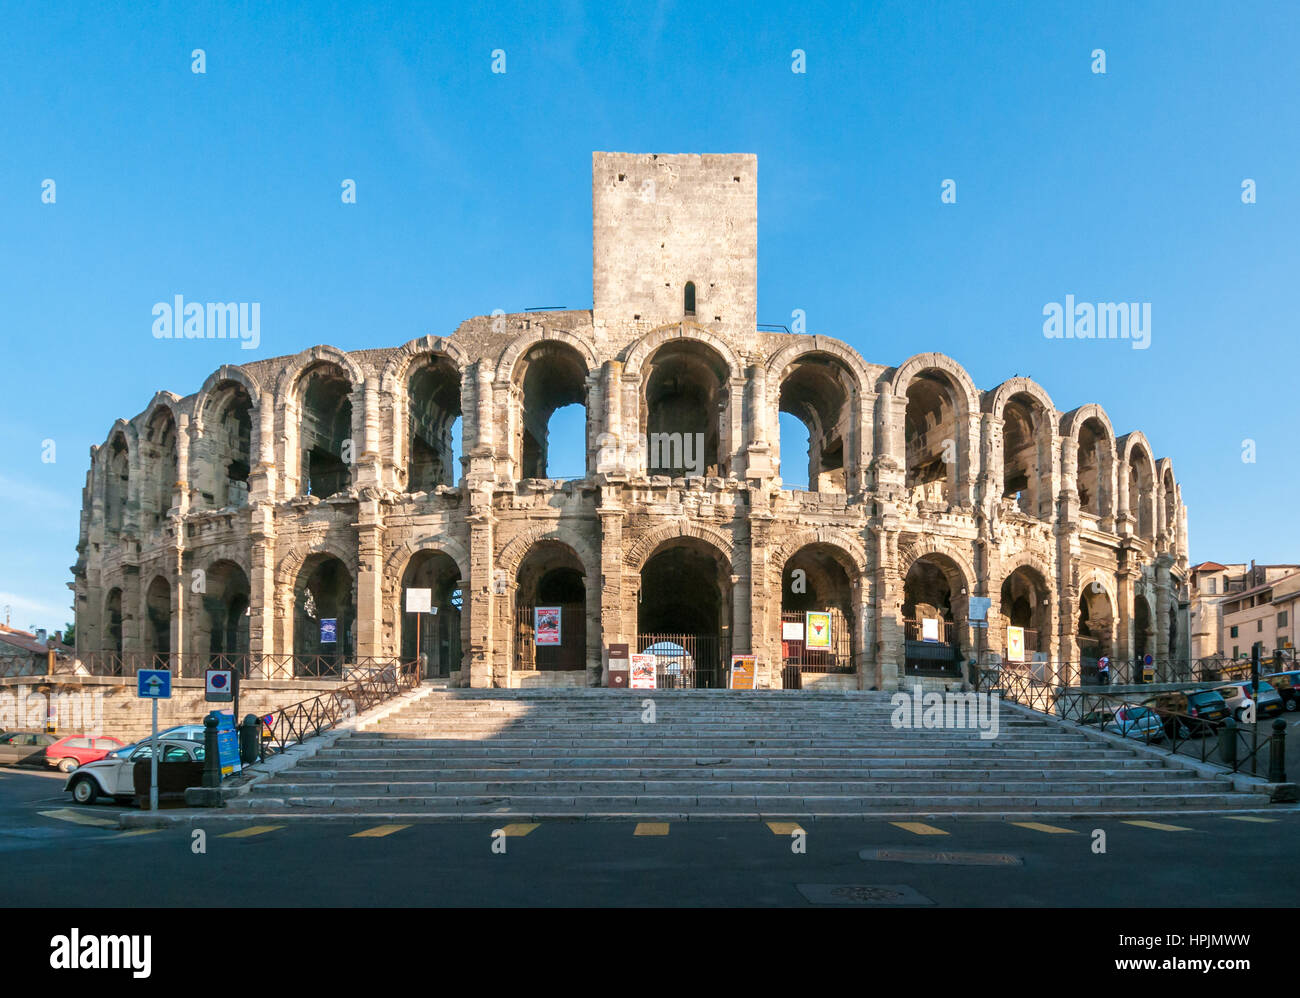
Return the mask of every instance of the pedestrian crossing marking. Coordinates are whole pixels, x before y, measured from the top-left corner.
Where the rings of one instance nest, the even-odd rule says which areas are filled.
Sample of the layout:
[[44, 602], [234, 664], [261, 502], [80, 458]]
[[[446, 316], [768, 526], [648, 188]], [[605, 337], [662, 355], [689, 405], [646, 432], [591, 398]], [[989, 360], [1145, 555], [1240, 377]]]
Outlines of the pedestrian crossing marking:
[[507, 837], [522, 837], [527, 835], [540, 825], [537, 823], [513, 823], [505, 825], [500, 831]]
[[386, 824], [377, 826], [353, 834], [349, 837], [384, 837], [404, 829], [411, 827], [409, 824]]
[[285, 826], [273, 825], [257, 825], [222, 834], [220, 837], [228, 837], [239, 838], [250, 837], [266, 833], [280, 829]]
[[1258, 823], [1274, 823], [1279, 819], [1246, 815], [1229, 815], [1224, 817], [1228, 820], [1234, 820]]
[[1167, 824], [1153, 821], [1139, 820], [1128, 820], [1123, 822], [1129, 825], [1163, 831], [1179, 832], [1193, 830], [1186, 827]]
[[788, 836], [796, 832], [803, 832], [802, 828], [799, 824], [791, 822], [784, 822], [768, 821], [766, 823], [774, 835]]
[[1016, 826], [1049, 834], [1078, 834], [1077, 830], [1032, 821], [1030, 822], [1010, 822]]
[[43, 816], [55, 819], [83, 825], [103, 827], [117, 827], [116, 821], [96, 817], [68, 808], [38, 812]]
[[922, 822], [902, 822], [896, 821], [889, 823], [899, 828], [917, 835], [949, 835], [947, 831]]
[[637, 824], [634, 831], [634, 836], [665, 836], [669, 834], [669, 823], [665, 822], [643, 822]]

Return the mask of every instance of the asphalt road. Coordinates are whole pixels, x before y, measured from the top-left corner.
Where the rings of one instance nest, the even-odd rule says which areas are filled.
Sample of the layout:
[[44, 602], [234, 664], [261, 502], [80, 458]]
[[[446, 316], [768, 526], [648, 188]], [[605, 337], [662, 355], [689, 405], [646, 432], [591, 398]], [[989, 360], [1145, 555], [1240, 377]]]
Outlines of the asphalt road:
[[[1280, 808], [1263, 815], [1154, 817], [1157, 828], [1118, 820], [1052, 820], [1041, 828], [988, 819], [938, 819], [908, 825], [855, 819], [806, 823], [805, 852], [793, 852], [791, 830], [759, 821], [683, 822], [639, 828], [635, 822], [559, 821], [505, 829], [490, 822], [424, 823], [379, 828], [371, 821], [294, 822], [253, 828], [215, 821], [206, 829], [201, 852], [190, 828], [121, 832], [116, 826], [117, 806], [76, 807], [49, 775], [0, 769], [0, 900], [9, 905], [110, 907], [165, 906], [507, 906], [526, 905], [801, 906], [835, 904], [971, 906], [1244, 907], [1293, 905], [1300, 894], [1300, 870], [1292, 860], [1300, 831], [1300, 809]], [[1094, 852], [1094, 829], [1105, 831], [1105, 853]]]

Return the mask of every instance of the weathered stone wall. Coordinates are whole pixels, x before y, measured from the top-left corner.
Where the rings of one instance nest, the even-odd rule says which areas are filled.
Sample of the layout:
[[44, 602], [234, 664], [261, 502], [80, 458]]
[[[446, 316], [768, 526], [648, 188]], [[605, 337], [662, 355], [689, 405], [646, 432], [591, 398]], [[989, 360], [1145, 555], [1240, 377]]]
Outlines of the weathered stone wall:
[[[339, 597], [347, 627], [340, 646], [353, 656], [397, 656], [411, 621], [402, 608], [403, 578], [440, 551], [437, 580], [459, 580], [460, 615], [456, 679], [476, 685], [599, 683], [607, 644], [636, 641], [646, 602], [673, 600], [683, 621], [704, 604], [732, 651], [758, 654], [761, 686], [781, 684], [781, 612], [792, 558], [811, 558], [851, 633], [855, 685], [893, 687], [903, 673], [908, 613], [917, 613], [917, 562], [945, 586], [954, 641], [972, 654], [1002, 651], [1013, 610], [1000, 606], [1004, 587], [1033, 626], [1039, 649], [1067, 679], [1095, 646], [1123, 659], [1146, 649], [1160, 660], [1186, 656], [1186, 514], [1171, 466], [1136, 431], [1117, 438], [1100, 405], [1060, 413], [1040, 385], [1019, 377], [982, 392], [952, 357], [921, 353], [893, 367], [867, 363], [848, 345], [828, 337], [756, 332], [756, 162], [752, 156], [655, 157], [597, 153], [593, 161], [594, 310], [475, 317], [447, 337], [426, 336], [396, 347], [344, 352], [327, 346], [218, 371], [192, 396], [160, 392], [142, 415], [115, 423], [104, 445], [91, 450], [75, 579], [79, 652], [251, 653], [290, 656], [304, 645], [304, 603]], [[549, 598], [531, 590], [538, 551], [564, 551], [553, 584], [584, 587], [585, 649], [567, 670], [520, 673], [515, 667], [522, 609]], [[437, 406], [432, 396], [411, 397], [436, 368], [441, 402], [458, 398], [461, 450], [455, 485], [407, 491], [419, 436]], [[544, 464], [550, 411], [575, 400], [587, 406], [586, 475], [565, 483], [523, 474]], [[643, 433], [697, 424], [715, 459], [705, 474], [652, 474]], [[811, 492], [784, 488], [777, 416], [782, 410], [804, 419], [813, 442]], [[302, 427], [306, 419], [350, 428], [336, 455], [305, 451]], [[343, 488], [316, 495], [312, 476], [336, 459], [347, 469]], [[322, 371], [351, 388], [324, 413], [316, 393]], [[967, 622], [967, 597], [990, 597], [990, 628], [981, 634]], [[330, 591], [310, 581], [333, 558], [345, 573]], [[170, 632], [159, 634], [155, 622], [163, 591], [170, 596]], [[685, 282], [696, 284], [696, 315], [684, 315]], [[1090, 635], [1079, 631], [1084, 603], [1092, 606]], [[1088, 481], [1081, 501], [1078, 479], [1081, 453]]]

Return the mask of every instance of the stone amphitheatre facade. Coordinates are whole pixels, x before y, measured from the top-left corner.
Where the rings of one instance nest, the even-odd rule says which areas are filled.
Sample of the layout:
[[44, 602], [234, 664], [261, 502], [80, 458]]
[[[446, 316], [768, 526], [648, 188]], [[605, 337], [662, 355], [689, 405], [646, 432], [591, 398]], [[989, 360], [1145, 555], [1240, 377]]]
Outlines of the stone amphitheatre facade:
[[[264, 677], [341, 673], [375, 659], [416, 657], [416, 616], [404, 612], [404, 590], [430, 588], [435, 612], [420, 618], [425, 671], [468, 686], [602, 685], [611, 643], [658, 654], [663, 684], [719, 685], [730, 653], [756, 654], [760, 687], [896, 688], [899, 684], [960, 685], [971, 661], [1007, 654], [1008, 627], [1024, 627], [1026, 656], [1055, 678], [1074, 682], [1103, 651], [1123, 662], [1150, 653], [1160, 665], [1187, 658], [1186, 515], [1172, 467], [1137, 430], [1118, 435], [1097, 403], [1061, 413], [1041, 386], [1020, 377], [980, 391], [956, 360], [933, 352], [872, 364], [836, 338], [759, 330], [756, 320], [757, 166], [754, 156], [593, 155], [594, 291], [591, 310], [498, 314], [467, 319], [452, 334], [348, 353], [328, 346], [217, 370], [194, 395], [159, 392], [141, 415], [117, 422], [90, 455], [75, 576], [78, 655], [120, 668], [134, 659], [164, 657], [189, 674], [214, 656], [233, 656]], [[548, 423], [558, 407], [586, 407], [586, 476], [548, 479]], [[830, 614], [831, 648], [813, 649], [797, 637], [808, 610]], [[561, 607], [560, 644], [535, 641], [535, 607]], [[808, 447], [778, 440], [779, 413], [795, 416], [808, 428]], [[969, 597], [989, 598], [988, 628], [971, 627]], [[785, 487], [780, 469], [807, 464], [807, 489]], [[322, 641], [321, 620], [335, 620], [334, 642]]]

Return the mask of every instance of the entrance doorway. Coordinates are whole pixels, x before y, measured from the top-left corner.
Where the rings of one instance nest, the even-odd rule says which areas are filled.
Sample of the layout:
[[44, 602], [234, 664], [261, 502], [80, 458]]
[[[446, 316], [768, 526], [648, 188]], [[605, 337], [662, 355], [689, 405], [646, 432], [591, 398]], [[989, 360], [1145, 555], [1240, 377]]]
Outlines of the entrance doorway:
[[725, 556], [705, 542], [688, 537], [665, 543], [642, 567], [638, 611], [637, 652], [656, 656], [656, 685], [660, 688], [724, 688], [731, 654], [730, 567]]

